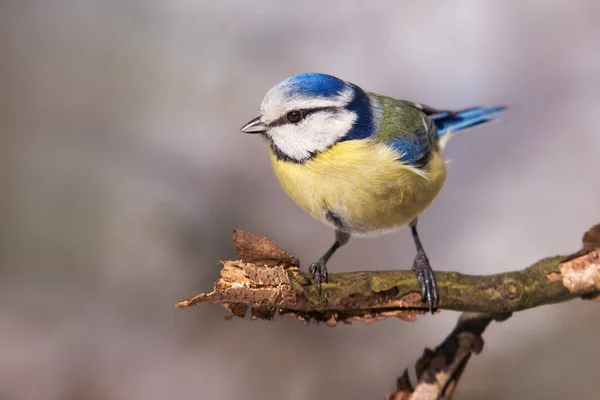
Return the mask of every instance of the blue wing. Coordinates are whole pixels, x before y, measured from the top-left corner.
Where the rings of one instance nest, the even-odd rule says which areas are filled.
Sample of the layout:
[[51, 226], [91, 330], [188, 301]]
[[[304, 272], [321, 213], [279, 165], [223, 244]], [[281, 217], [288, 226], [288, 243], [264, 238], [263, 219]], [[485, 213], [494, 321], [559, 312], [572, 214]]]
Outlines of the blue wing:
[[405, 163], [419, 168], [424, 166], [428, 161], [437, 139], [437, 135], [435, 129], [431, 120], [423, 116], [422, 123], [417, 128], [411, 131], [405, 132], [400, 136], [387, 140], [386, 143], [400, 154], [399, 160]]

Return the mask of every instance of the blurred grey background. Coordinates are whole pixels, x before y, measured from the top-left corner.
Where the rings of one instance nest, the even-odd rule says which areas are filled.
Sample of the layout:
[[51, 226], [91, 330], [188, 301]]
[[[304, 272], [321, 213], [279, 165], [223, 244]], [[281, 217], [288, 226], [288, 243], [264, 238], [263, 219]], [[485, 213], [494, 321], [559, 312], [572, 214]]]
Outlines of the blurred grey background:
[[[284, 77], [306, 71], [332, 73], [372, 91], [442, 107], [505, 103], [511, 107], [498, 122], [458, 136], [447, 148], [446, 157], [452, 160], [445, 189], [421, 219], [421, 233], [434, 268], [484, 274], [519, 269], [541, 257], [578, 250], [583, 232], [600, 219], [600, 117], [600, 52], [599, 1], [405, 2], [161, 1], [12, 1], [0, 4], [0, 399], [381, 399], [393, 389], [396, 377], [416, 360], [425, 346], [436, 346], [452, 329], [458, 314], [449, 312], [423, 317], [413, 324], [396, 320], [330, 328], [285, 319], [274, 322], [224, 321], [225, 311], [217, 306], [182, 310], [172, 307], [176, 301], [210, 289], [219, 272], [218, 260], [235, 257], [229, 240], [235, 227], [271, 237], [306, 263], [318, 258], [333, 238], [331, 230], [303, 213], [283, 193], [271, 172], [265, 143], [237, 130], [256, 114], [264, 92]], [[598, 399], [600, 391], [596, 359], [600, 358], [598, 304], [574, 301], [520, 313], [505, 323], [492, 325], [485, 336], [486, 348], [467, 368], [456, 397], [463, 399]], [[333, 259], [330, 271], [409, 268], [415, 252], [407, 231], [374, 239], [355, 239]]]

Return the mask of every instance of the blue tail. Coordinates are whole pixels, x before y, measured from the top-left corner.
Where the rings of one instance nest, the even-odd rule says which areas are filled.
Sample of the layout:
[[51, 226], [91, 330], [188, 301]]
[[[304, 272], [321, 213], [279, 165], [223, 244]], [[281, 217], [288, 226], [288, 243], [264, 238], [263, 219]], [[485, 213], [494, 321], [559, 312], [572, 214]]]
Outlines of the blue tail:
[[454, 112], [443, 111], [430, 115], [430, 117], [435, 123], [439, 136], [443, 136], [449, 132], [454, 132], [470, 128], [491, 121], [490, 117], [503, 111], [506, 107], [474, 107]]

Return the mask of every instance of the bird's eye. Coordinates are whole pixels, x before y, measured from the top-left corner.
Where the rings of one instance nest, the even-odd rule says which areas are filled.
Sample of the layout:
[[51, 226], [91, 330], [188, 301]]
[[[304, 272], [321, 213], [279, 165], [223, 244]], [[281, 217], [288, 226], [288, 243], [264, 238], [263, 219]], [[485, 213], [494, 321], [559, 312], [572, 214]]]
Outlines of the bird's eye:
[[286, 118], [290, 123], [297, 123], [302, 120], [303, 116], [302, 112], [297, 110], [295, 110], [287, 113]]

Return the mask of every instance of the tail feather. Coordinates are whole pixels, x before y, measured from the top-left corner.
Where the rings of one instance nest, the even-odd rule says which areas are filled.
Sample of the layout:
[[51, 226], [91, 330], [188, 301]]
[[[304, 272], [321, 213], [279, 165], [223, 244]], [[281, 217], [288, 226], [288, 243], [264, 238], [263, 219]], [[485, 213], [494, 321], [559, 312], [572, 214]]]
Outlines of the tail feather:
[[507, 107], [474, 107], [454, 112], [443, 111], [429, 116], [431, 117], [436, 127], [439, 135], [441, 138], [449, 133], [467, 129], [490, 121], [492, 116], [499, 113]]

